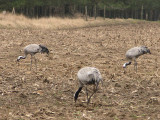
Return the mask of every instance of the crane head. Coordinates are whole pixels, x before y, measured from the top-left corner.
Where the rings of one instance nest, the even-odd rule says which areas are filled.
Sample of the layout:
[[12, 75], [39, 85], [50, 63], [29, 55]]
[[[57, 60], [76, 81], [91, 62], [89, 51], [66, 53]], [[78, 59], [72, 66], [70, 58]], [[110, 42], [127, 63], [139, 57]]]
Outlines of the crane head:
[[144, 53], [144, 54], [148, 53], [151, 54], [150, 49], [149, 51], [148, 47], [144, 46], [141, 46], [142, 50]]
[[18, 56], [17, 61], [17, 62], [21, 61], [19, 60], [23, 58], [23, 56]]
[[49, 54], [49, 52], [48, 48], [42, 45], [38, 45], [40, 46], [42, 50], [41, 49], [41, 53], [45, 53]]

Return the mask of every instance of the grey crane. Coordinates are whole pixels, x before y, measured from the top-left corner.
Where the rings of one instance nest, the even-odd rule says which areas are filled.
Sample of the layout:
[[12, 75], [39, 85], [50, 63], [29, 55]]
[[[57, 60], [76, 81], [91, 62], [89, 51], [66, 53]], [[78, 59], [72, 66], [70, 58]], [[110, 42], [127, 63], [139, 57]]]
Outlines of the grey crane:
[[45, 53], [49, 54], [49, 52], [48, 48], [42, 45], [34, 44], [30, 44], [25, 47], [24, 48], [24, 56], [18, 56], [17, 61], [18, 63], [20, 60], [21, 59], [25, 59], [29, 53], [31, 56], [31, 62], [30, 71], [32, 67], [32, 57], [34, 56], [36, 66], [36, 70], [37, 68], [36, 59], [34, 55], [37, 53]]
[[138, 47], [134, 47], [130, 49], [126, 52], [126, 58], [130, 61], [128, 62], [123, 64], [123, 68], [125, 68], [129, 65], [130, 65], [132, 60], [134, 60], [134, 68], [136, 71], [137, 73], [137, 64], [136, 59], [140, 56], [148, 53], [151, 54], [150, 50], [145, 46], [142, 46]]
[[[77, 74], [77, 75], [79, 82], [79, 88], [76, 92], [74, 96], [75, 103], [78, 98], [78, 96], [83, 87], [87, 88], [86, 89], [87, 100], [87, 104], [89, 104], [91, 98], [94, 94], [95, 93], [96, 93], [100, 80], [102, 83], [102, 77], [100, 72], [97, 68], [91, 67], [85, 67], [81, 69], [80, 69]], [[88, 95], [87, 85], [92, 85], [94, 86], [93, 91], [93, 92], [90, 96], [89, 98]]]

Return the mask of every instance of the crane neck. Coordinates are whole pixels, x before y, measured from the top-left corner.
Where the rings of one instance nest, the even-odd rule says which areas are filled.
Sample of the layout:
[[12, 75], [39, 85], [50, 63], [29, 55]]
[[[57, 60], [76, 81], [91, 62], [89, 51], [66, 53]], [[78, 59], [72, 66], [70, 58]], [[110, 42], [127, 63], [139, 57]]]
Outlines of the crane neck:
[[123, 68], [126, 68], [128, 64], [129, 66], [131, 64], [131, 62], [127, 62], [129, 63], [124, 63]]
[[75, 103], [77, 99], [79, 94], [82, 89], [82, 87], [79, 87], [79, 88], [75, 94], [74, 97]]
[[25, 59], [27, 57], [25, 56], [18, 56], [17, 61], [19, 61], [21, 59]]

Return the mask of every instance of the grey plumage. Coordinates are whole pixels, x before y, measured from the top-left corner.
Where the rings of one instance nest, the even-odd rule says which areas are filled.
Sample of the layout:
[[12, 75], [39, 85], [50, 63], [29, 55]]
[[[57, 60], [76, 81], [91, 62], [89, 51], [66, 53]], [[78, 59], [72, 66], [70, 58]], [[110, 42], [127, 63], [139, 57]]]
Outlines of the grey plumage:
[[[19, 63], [20, 59], [25, 59], [29, 53], [31, 56], [31, 65], [30, 70], [32, 67], [32, 57], [37, 53], [45, 53], [49, 54], [49, 52], [48, 48], [42, 45], [35, 44], [31, 44], [27, 45], [24, 49], [24, 56], [18, 56], [17, 60]], [[36, 65], [36, 59], [34, 56], [35, 62]], [[36, 67], [37, 69], [37, 64]]]
[[[97, 68], [91, 67], [85, 67], [81, 69], [80, 69], [77, 74], [77, 75], [79, 82], [79, 88], [76, 92], [74, 96], [75, 103], [78, 98], [78, 96], [83, 87], [87, 88], [86, 89], [87, 100], [87, 104], [89, 103], [91, 98], [95, 92], [96, 92], [100, 81], [102, 81], [102, 77], [100, 72]], [[94, 87], [93, 92], [90, 96], [89, 98], [88, 95], [87, 85], [93, 85]]]
[[136, 59], [140, 56], [148, 53], [151, 54], [150, 50], [145, 46], [142, 46], [138, 47], [134, 47], [130, 49], [126, 52], [126, 58], [130, 61], [126, 63], [124, 63], [123, 68], [125, 68], [129, 65], [130, 65], [132, 60], [134, 60], [134, 68], [137, 72], [137, 64]]

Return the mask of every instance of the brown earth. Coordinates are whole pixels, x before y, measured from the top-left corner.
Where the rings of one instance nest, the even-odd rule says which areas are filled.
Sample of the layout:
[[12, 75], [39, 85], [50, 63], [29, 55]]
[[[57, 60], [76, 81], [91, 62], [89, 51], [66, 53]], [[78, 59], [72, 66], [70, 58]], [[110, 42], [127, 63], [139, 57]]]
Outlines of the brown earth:
[[[96, 27], [59, 30], [51, 30], [15, 29], [0, 29], [0, 62], [0, 119], [13, 120], [36, 120], [44, 119], [47, 120], [63, 120], [61, 119], [70, 120], [156, 120], [160, 119], [160, 73], [159, 69], [160, 61], [159, 57], [160, 55], [160, 24], [152, 22], [142, 22], [138, 23], [118, 24]], [[82, 91], [76, 104], [73, 102], [73, 96], [78, 87], [78, 83], [76, 74], [80, 68], [85, 66], [92, 66], [99, 69], [104, 79], [103, 86], [100, 84], [98, 92], [91, 98], [91, 103], [87, 106], [85, 102], [86, 98], [85, 91]], [[38, 68], [36, 72], [34, 64], [30, 72], [30, 55], [25, 60], [21, 60], [19, 66], [16, 62], [16, 60], [19, 55], [23, 55], [23, 47], [31, 43], [44, 44], [50, 49], [50, 56], [48, 57], [43, 54], [36, 54]], [[126, 62], [125, 57], [125, 53], [129, 48], [140, 45], [146, 45], [151, 50], [152, 54], [150, 56], [149, 54], [142, 56], [137, 60], [138, 64], [138, 72], [135, 73], [133, 65], [128, 66], [126, 74], [123, 73], [122, 65]]]

